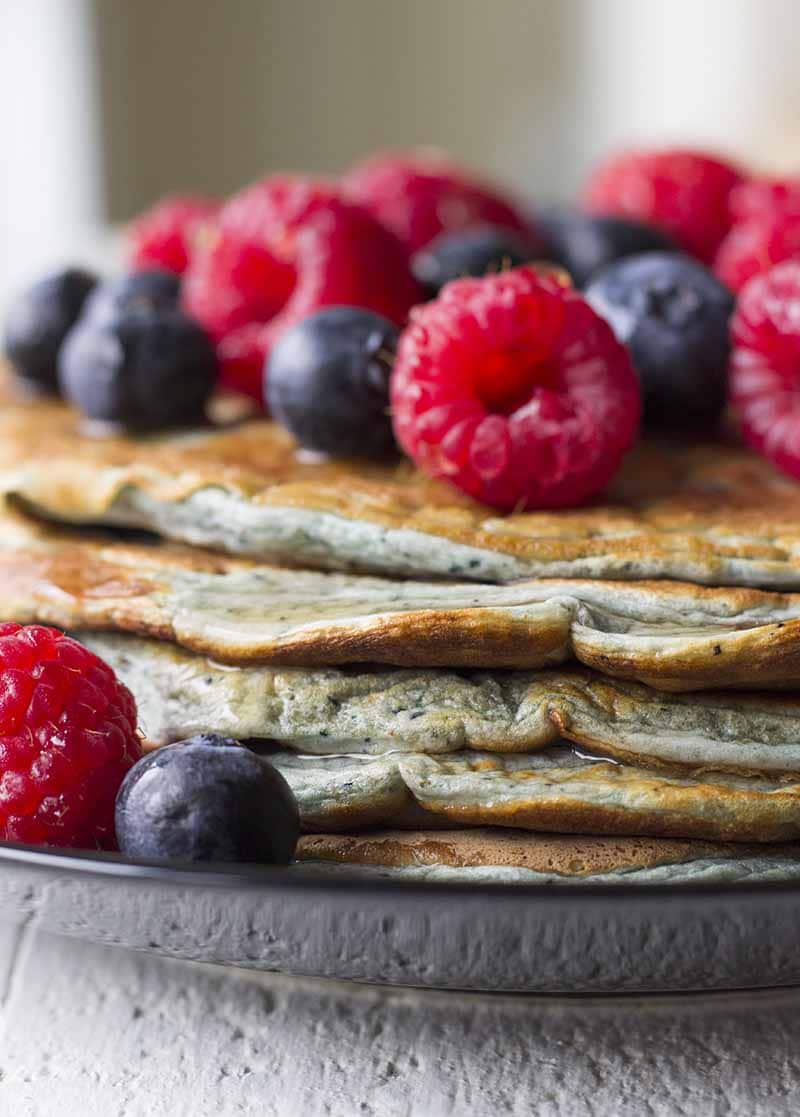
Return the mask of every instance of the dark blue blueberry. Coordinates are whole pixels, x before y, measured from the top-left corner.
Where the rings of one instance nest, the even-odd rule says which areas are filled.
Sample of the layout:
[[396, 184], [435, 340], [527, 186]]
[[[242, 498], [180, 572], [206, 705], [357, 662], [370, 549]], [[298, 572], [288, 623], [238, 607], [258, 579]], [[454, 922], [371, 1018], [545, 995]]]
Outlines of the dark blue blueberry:
[[613, 216], [591, 216], [576, 211], [553, 209], [537, 213], [537, 220], [548, 245], [548, 257], [569, 271], [576, 287], [585, 287], [595, 274], [618, 259], [651, 251], [677, 251], [675, 244], [665, 233], [649, 225]]
[[468, 276], [479, 277], [511, 267], [519, 266], [542, 254], [535, 251], [522, 235], [501, 227], [483, 225], [458, 232], [441, 234], [412, 257], [412, 269], [415, 276], [432, 299], [445, 284], [455, 279]]
[[68, 269], [45, 277], [21, 293], [11, 305], [6, 319], [4, 344], [7, 355], [17, 375], [32, 388], [53, 395], [58, 392], [58, 353], [64, 339], [80, 315], [87, 298], [97, 282], [96, 277], [82, 270]]
[[90, 418], [134, 430], [149, 430], [200, 423], [204, 420], [205, 406], [214, 387], [218, 371], [216, 354], [211, 340], [197, 322], [175, 309], [164, 312], [139, 313], [131, 309], [118, 316], [100, 317], [85, 316], [70, 333], [62, 347], [59, 364], [62, 392], [69, 401]]
[[171, 272], [153, 269], [136, 271], [111, 279], [99, 285], [88, 300], [84, 309], [84, 317], [90, 317], [96, 321], [108, 319], [130, 311], [152, 312], [178, 309], [180, 294], [180, 277]]
[[335, 456], [380, 459], [397, 454], [389, 413], [389, 379], [398, 337], [396, 325], [375, 313], [354, 307], [343, 306], [324, 309], [308, 317], [285, 333], [273, 350], [265, 372], [265, 397], [273, 417], [293, 434], [303, 447]]
[[131, 857], [191, 861], [256, 862], [264, 864], [287, 864], [292, 860], [299, 835], [299, 819], [296, 801], [285, 779], [271, 764], [237, 742], [214, 735], [203, 735], [157, 750], [141, 759], [127, 774], [117, 795], [115, 821], [119, 851]]
[[616, 262], [600, 273], [586, 290], [586, 298], [600, 315], [607, 319], [619, 340], [628, 346], [642, 385], [645, 422], [651, 426], [677, 430], [713, 427], [725, 407], [729, 350], [729, 320], [735, 303], [732, 294], [705, 267], [683, 255], [671, 253], [649, 253]]

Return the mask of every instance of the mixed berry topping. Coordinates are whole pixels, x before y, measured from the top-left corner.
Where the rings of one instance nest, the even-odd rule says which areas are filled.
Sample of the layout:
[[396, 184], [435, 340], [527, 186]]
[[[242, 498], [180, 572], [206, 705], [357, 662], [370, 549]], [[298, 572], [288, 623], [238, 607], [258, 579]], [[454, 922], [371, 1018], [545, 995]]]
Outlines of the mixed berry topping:
[[626, 345], [641, 382], [645, 422], [651, 426], [683, 430], [712, 430], [725, 405], [729, 341], [729, 320], [735, 303], [731, 294], [705, 267], [681, 254], [653, 252], [621, 260], [602, 271], [588, 287], [585, 295], [598, 314], [610, 323], [620, 341]]
[[491, 277], [456, 281], [448, 285], [437, 300], [413, 311], [411, 325], [402, 335], [391, 383], [391, 400], [396, 437], [405, 451], [430, 475], [449, 481], [478, 500], [504, 510], [566, 506], [579, 503], [606, 486], [635, 437], [640, 417], [639, 385], [627, 352], [608, 326], [579, 294], [555, 277], [526, 267]]
[[731, 223], [730, 194], [742, 179], [739, 171], [727, 162], [692, 150], [671, 149], [667, 150], [623, 153], [612, 157], [596, 169], [586, 186], [584, 198], [587, 209], [593, 213], [614, 215], [648, 223], [661, 229], [683, 249], [705, 264], [712, 263], [717, 250]]
[[203, 230], [214, 218], [218, 209], [218, 203], [211, 199], [199, 196], [176, 196], [163, 199], [136, 219], [131, 225], [129, 232], [130, 262], [132, 267], [139, 269], [162, 269], [181, 275], [186, 271], [198, 240], [202, 236]]
[[783, 262], [751, 280], [740, 293], [731, 328], [733, 346], [730, 371], [730, 399], [739, 419], [744, 438], [755, 449], [788, 474], [800, 479], [800, 287], [800, 260]]
[[22, 292], [11, 305], [6, 318], [4, 343], [6, 354], [15, 372], [22, 382], [35, 391], [50, 394], [58, 394], [58, 354], [64, 339], [79, 317], [86, 301], [96, 284], [96, 277], [83, 270], [71, 268], [45, 277]]
[[116, 793], [125, 774], [141, 755], [134, 698], [108, 665], [75, 640], [47, 627], [0, 623], [0, 839], [57, 846], [114, 848], [114, 807]]
[[537, 246], [522, 233], [496, 226], [481, 225], [458, 232], [441, 234], [412, 257], [412, 271], [428, 296], [435, 297], [446, 283], [458, 278], [482, 276], [524, 264], [537, 256]]
[[410, 271], [407, 256], [400, 242], [364, 208], [345, 199], [332, 184], [298, 176], [272, 176], [234, 196], [220, 211], [217, 227], [198, 249], [184, 281], [184, 307], [203, 324], [219, 345], [246, 327], [244, 338], [231, 341], [221, 354], [226, 383], [244, 385], [249, 394], [255, 395], [253, 380], [257, 350], [263, 368], [271, 347], [286, 329], [325, 306], [340, 305], [364, 307], [401, 325], [422, 294]]
[[284, 866], [292, 860], [299, 834], [299, 819], [296, 801], [283, 776], [267, 761], [235, 741], [210, 734], [197, 736], [161, 749], [141, 759], [128, 773], [118, 793], [116, 808], [116, 832], [120, 850], [131, 857], [185, 861], [254, 862]]
[[343, 178], [344, 188], [350, 197], [364, 206], [402, 241], [410, 254], [418, 251], [443, 232], [456, 232], [481, 224], [505, 227], [532, 237], [535, 232], [527, 218], [515, 204], [498, 190], [474, 178], [442, 153], [434, 150], [419, 150], [410, 152], [392, 152], [375, 155], [352, 168]]
[[550, 210], [538, 217], [547, 239], [547, 258], [562, 266], [570, 275], [576, 287], [585, 287], [595, 274], [618, 259], [650, 251], [671, 251], [676, 247], [668, 235], [654, 226], [624, 218], [611, 216], [594, 216], [574, 210]]
[[399, 330], [390, 321], [369, 311], [351, 307], [333, 307], [315, 313], [287, 331], [273, 349], [266, 372], [266, 398], [273, 417], [293, 433], [302, 447], [340, 457], [386, 458], [396, 455], [397, 449], [389, 416], [389, 377], [395, 355]]

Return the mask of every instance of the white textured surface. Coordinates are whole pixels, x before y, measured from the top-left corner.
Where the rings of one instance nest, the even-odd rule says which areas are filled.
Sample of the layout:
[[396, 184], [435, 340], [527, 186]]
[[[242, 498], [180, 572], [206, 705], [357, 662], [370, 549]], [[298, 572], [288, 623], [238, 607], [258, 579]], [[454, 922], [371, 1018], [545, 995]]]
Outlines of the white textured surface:
[[797, 1023], [800, 991], [673, 998], [561, 999], [420, 993], [254, 974], [179, 963], [0, 925], [0, 1000], [3, 1032], [0, 1053], [0, 1112], [28, 1117], [66, 1117], [95, 1113], [108, 1117], [136, 1117], [233, 1114], [394, 1117], [526, 1114], [572, 1117], [583, 1114], [625, 1117], [710, 1114], [775, 1115], [795, 1113], [800, 1076]]

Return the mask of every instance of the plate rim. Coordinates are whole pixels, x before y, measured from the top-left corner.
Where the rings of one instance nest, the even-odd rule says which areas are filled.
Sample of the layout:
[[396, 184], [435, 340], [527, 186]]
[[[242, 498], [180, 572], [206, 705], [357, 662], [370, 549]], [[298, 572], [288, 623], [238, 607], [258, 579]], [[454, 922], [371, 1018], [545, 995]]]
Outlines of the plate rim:
[[459, 895], [473, 900], [491, 898], [541, 904], [585, 902], [595, 903], [622, 899], [664, 904], [677, 897], [733, 902], [745, 898], [800, 898], [800, 881], [721, 882], [668, 884], [646, 883], [589, 883], [574, 887], [522, 882], [419, 881], [339, 875], [334, 880], [318, 873], [304, 874], [302, 864], [294, 863], [291, 874], [286, 867], [241, 863], [163, 861], [127, 858], [108, 851], [44, 848], [22, 843], [1, 842], [0, 847], [0, 872], [5, 865], [112, 880], [183, 887], [303, 893], [389, 894], [422, 897]]

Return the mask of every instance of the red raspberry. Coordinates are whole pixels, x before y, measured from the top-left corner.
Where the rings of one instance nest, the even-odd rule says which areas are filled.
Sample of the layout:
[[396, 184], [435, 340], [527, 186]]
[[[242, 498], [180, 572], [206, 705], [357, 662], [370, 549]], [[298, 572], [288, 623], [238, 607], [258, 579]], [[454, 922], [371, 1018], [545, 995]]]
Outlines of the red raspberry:
[[736, 222], [779, 214], [795, 216], [800, 215], [800, 179], [752, 179], [741, 183], [732, 190], [730, 197], [730, 210], [732, 218]]
[[269, 327], [259, 322], [252, 322], [233, 331], [221, 340], [217, 349], [220, 367], [219, 385], [249, 396], [262, 404], [264, 400], [264, 372], [267, 350], [269, 343]]
[[720, 243], [730, 227], [729, 198], [731, 191], [740, 181], [740, 173], [730, 164], [693, 151], [675, 149], [650, 152], [628, 152], [611, 158], [595, 170], [585, 189], [585, 204], [592, 212], [622, 216], [649, 223], [662, 229], [688, 252], [707, 264], [711, 263]]
[[350, 170], [343, 178], [343, 185], [348, 195], [366, 207], [399, 237], [410, 254], [422, 248], [443, 231], [450, 232], [481, 224], [497, 225], [534, 234], [529, 223], [511, 202], [494, 189], [475, 179], [439, 152], [421, 150], [408, 153], [389, 152], [373, 156]]
[[238, 328], [253, 322], [263, 323], [278, 314], [288, 299], [295, 284], [295, 272], [290, 263], [278, 257], [260, 240], [246, 238], [236, 231], [219, 227], [210, 232], [198, 247], [184, 280], [182, 299], [185, 307], [217, 341]]
[[216, 214], [219, 204], [209, 198], [194, 196], [175, 196], [163, 199], [132, 222], [128, 230], [131, 264], [135, 269], [161, 268], [181, 275], [187, 269], [194, 244], [201, 230]]
[[141, 755], [135, 702], [129, 690], [119, 682], [111, 668], [81, 644], [51, 628], [4, 623], [0, 627], [0, 839], [58, 846], [114, 848], [114, 809], [116, 792], [125, 774]]
[[768, 270], [774, 265], [786, 260], [800, 257], [800, 215], [790, 216], [776, 213], [763, 215], [734, 225], [722, 243], [715, 261], [715, 270], [719, 278], [734, 292], [738, 292], [751, 278]]
[[733, 343], [729, 383], [731, 401], [738, 414], [745, 440], [758, 451], [788, 474], [800, 479], [800, 321], [800, 261], [787, 261], [752, 279], [740, 293], [731, 327]]
[[220, 351], [226, 383], [242, 387], [257, 398], [256, 386], [257, 345], [264, 361], [272, 344], [285, 329], [309, 314], [328, 305], [362, 306], [401, 324], [421, 293], [410, 272], [405, 252], [397, 239], [363, 208], [342, 199], [330, 184], [300, 177], [275, 176], [249, 187], [229, 201], [220, 212], [216, 235], [198, 249], [184, 281], [183, 301], [188, 311], [197, 318], [219, 342], [232, 338]]
[[390, 389], [396, 438], [409, 455], [431, 476], [445, 479], [481, 501], [501, 509], [543, 508], [574, 505], [606, 486], [635, 437], [640, 416], [640, 389], [627, 352], [603, 319], [556, 274], [543, 274], [530, 267], [482, 278], [458, 280], [447, 285], [438, 299], [412, 311], [411, 324], [401, 337]]

